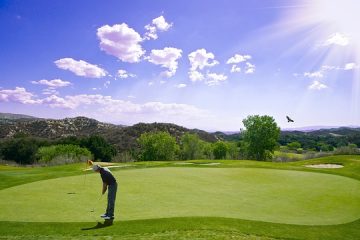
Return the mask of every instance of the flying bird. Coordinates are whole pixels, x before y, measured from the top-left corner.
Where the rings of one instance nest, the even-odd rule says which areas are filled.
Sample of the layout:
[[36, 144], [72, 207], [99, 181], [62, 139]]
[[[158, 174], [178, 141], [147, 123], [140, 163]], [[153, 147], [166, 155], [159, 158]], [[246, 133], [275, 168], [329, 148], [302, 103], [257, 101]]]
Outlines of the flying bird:
[[288, 122], [294, 122], [294, 120], [293, 120], [288, 116], [286, 116]]

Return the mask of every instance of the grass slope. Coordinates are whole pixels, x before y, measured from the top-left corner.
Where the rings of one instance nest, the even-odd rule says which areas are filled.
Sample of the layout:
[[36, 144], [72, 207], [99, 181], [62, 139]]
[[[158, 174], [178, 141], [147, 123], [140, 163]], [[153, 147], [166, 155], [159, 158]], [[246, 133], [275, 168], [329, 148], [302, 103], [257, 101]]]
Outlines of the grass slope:
[[[118, 221], [113, 226], [105, 227], [97, 224], [95, 220], [88, 222], [69, 223], [49, 222], [44, 223], [28, 222], [10, 222], [6, 221], [0, 222], [0, 239], [106, 239], [114, 237], [122, 239], [243, 239], [360, 239], [360, 220], [345, 224], [325, 226], [310, 226], [285, 224], [214, 217], [188, 217], [180, 218], [170, 218]], [[360, 180], [360, 156], [337, 156], [293, 163], [268, 163], [248, 161], [221, 161], [221, 165], [213, 166], [214, 169], [223, 168], [246, 168], [251, 167], [288, 169], [311, 172], [322, 172], [349, 177]], [[34, 170], [39, 180], [61, 177], [64, 175], [57, 172], [65, 172], [69, 175], [82, 174], [78, 168], [74, 171], [70, 169], [75, 166], [62, 166], [56, 168], [60, 171], [53, 171], [48, 168], [41, 168], [29, 169], [4, 167], [0, 168], [0, 178], [4, 189], [14, 185], [14, 181], [23, 183], [36, 181], [36, 177], [30, 173]], [[304, 168], [303, 165], [310, 163], [342, 163], [345, 167], [341, 169], [323, 169], [319, 170]], [[167, 166], [177, 166], [172, 163], [140, 163], [134, 164], [129, 168], [141, 168]], [[210, 161], [191, 161], [197, 164], [188, 165], [192, 167], [203, 168], [202, 164]], [[25, 171], [26, 173], [22, 179], [17, 171]], [[116, 174], [122, 174], [129, 171], [116, 171]]]

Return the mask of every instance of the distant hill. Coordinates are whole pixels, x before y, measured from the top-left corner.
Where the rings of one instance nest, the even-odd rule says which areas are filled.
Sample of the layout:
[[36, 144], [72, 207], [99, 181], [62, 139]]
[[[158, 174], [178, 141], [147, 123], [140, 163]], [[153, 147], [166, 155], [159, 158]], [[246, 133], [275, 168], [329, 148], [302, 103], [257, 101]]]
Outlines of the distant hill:
[[4, 113], [0, 113], [0, 119], [11, 119], [9, 120], [18, 119], [37, 119], [39, 118], [27, 115], [20, 114]]
[[76, 117], [74, 118], [67, 118], [58, 120], [52, 119], [23, 118], [1, 119], [0, 117], [0, 138], [9, 138], [20, 133], [29, 136], [53, 140], [70, 136], [87, 136], [96, 134], [104, 137], [108, 141], [115, 146], [119, 152], [135, 148], [137, 145], [136, 139], [143, 133], [147, 132], [164, 131], [168, 132], [179, 141], [181, 137], [184, 133], [197, 133], [202, 140], [210, 142], [214, 142], [218, 139], [216, 136], [201, 130], [195, 129], [188, 129], [174, 124], [166, 123], [139, 123], [132, 126], [115, 125], [107, 123], [103, 123], [96, 120], [84, 117]]

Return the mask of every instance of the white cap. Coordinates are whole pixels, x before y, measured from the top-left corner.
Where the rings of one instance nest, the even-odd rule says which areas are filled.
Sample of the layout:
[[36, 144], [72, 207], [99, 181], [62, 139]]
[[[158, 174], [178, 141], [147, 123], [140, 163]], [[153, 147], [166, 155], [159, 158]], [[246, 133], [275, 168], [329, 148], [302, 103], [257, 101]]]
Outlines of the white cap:
[[98, 165], [93, 165], [92, 167], [93, 171], [96, 171], [100, 169], [100, 166]]

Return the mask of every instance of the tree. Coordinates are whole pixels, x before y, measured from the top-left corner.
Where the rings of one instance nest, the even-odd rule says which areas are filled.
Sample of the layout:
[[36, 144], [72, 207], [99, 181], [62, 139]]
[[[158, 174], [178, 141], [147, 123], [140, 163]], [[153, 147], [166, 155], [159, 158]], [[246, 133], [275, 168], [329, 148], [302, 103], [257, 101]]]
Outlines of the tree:
[[225, 159], [228, 151], [228, 146], [225, 142], [221, 141], [217, 141], [219, 142], [214, 143], [213, 152], [215, 160], [216, 159]]
[[205, 159], [212, 159], [214, 158], [213, 149], [213, 144], [211, 143], [206, 142], [202, 142], [202, 153]]
[[32, 138], [13, 138], [2, 143], [1, 146], [2, 157], [7, 160], [12, 160], [20, 164], [33, 164], [35, 161], [36, 157], [36, 153], [40, 144], [42, 144], [40, 142]]
[[176, 142], [175, 138], [171, 136], [168, 132], [158, 132], [154, 133], [143, 133], [137, 140], [140, 146], [140, 150], [139, 159], [143, 161], [155, 161], [174, 160], [176, 154], [179, 150], [179, 147]]
[[296, 150], [300, 148], [301, 148], [301, 144], [299, 142], [295, 141], [293, 142], [291, 142], [287, 144], [288, 149], [292, 150]]
[[272, 117], [266, 115], [262, 116], [256, 115], [252, 115], [254, 116], [249, 116], [242, 121], [246, 129], [243, 133], [243, 140], [246, 145], [246, 150], [248, 157], [253, 159], [260, 160], [265, 160], [271, 158], [271, 156], [278, 143], [277, 142], [279, 138], [280, 134], [280, 129], [277, 125], [275, 121]]
[[237, 144], [238, 143], [232, 142], [227, 142], [227, 147], [228, 159], [238, 159], [240, 155], [239, 148]]
[[185, 133], [181, 138], [181, 158], [185, 160], [200, 159], [202, 156], [202, 150], [203, 146], [202, 142], [198, 136], [199, 135], [195, 134]]
[[83, 139], [82, 145], [86, 147], [94, 155], [94, 159], [96, 160], [98, 159], [109, 163], [116, 154], [117, 153], [115, 148], [111, 145], [102, 137], [97, 135], [92, 135], [94, 136], [91, 136], [87, 139]]

